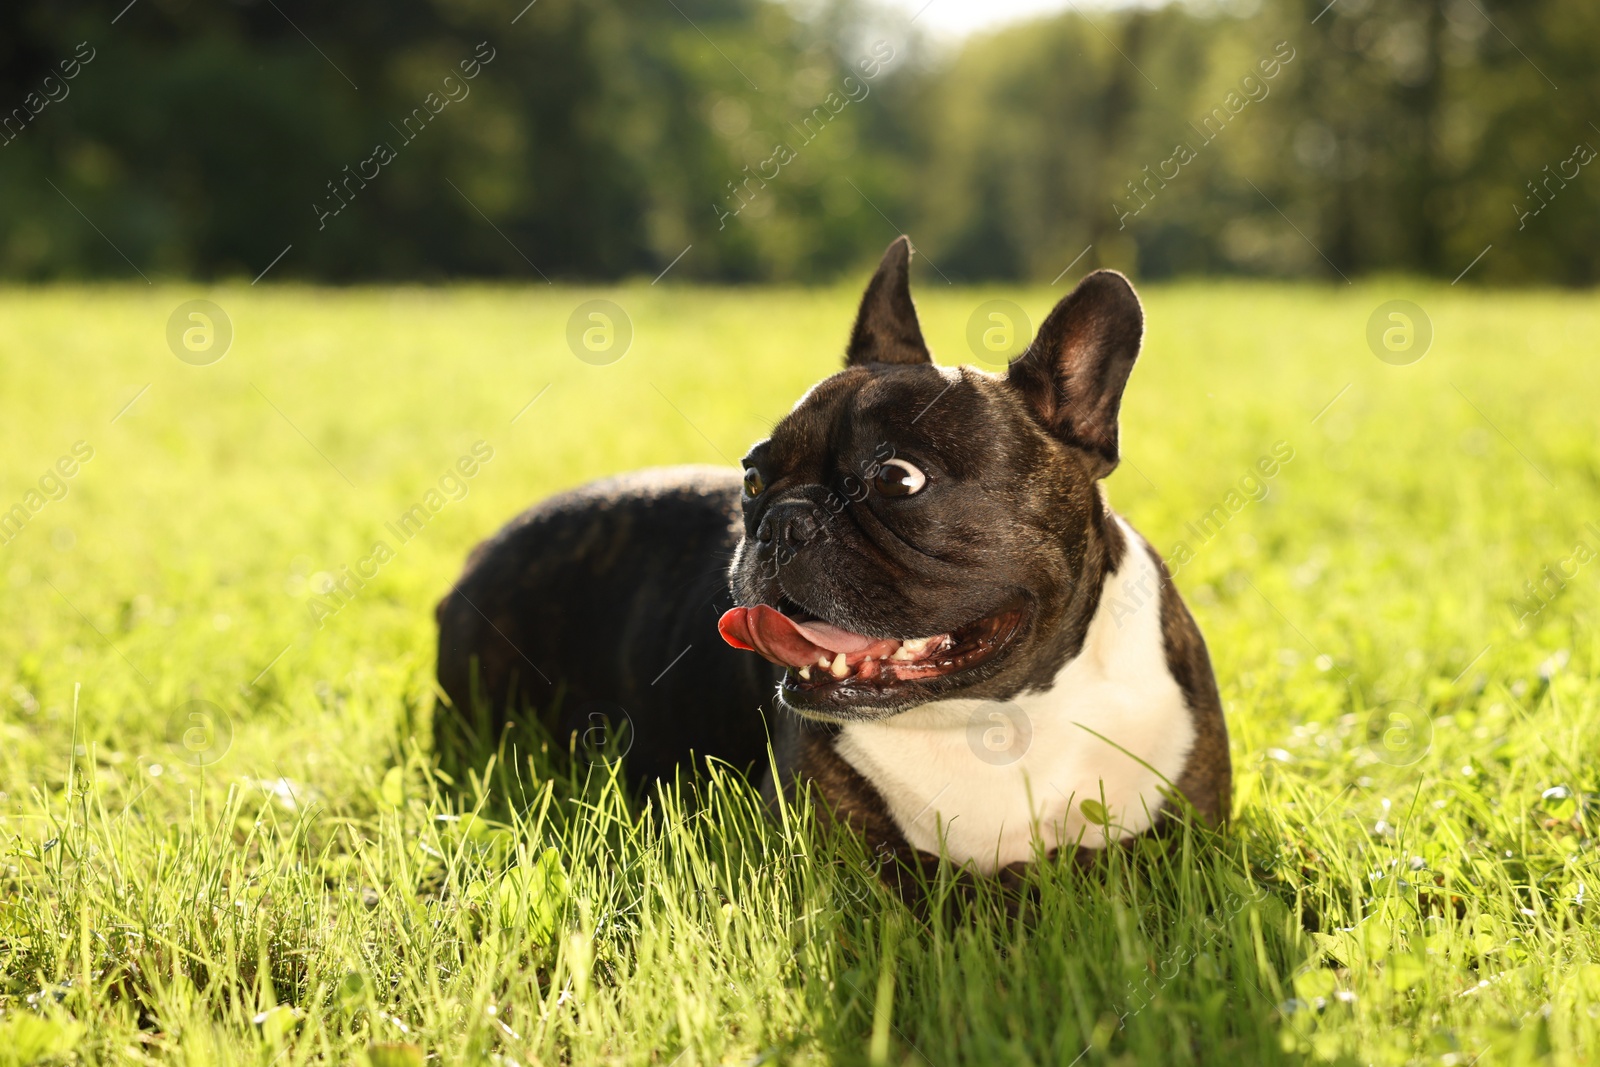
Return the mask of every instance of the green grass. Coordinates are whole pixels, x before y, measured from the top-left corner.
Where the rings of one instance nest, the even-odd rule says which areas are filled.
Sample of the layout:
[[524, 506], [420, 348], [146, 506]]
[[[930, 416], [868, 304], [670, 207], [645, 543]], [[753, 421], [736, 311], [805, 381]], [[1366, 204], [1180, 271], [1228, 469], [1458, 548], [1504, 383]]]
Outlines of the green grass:
[[[1396, 281], [1338, 289], [1199, 284], [1145, 291], [1151, 331], [1124, 410], [1125, 463], [1108, 484], [1113, 503], [1165, 552], [1190, 542], [1178, 581], [1208, 637], [1229, 717], [1237, 778], [1234, 824], [1216, 841], [1196, 834], [1175, 855], [1129, 854], [1097, 870], [1037, 865], [1034, 904], [1014, 921], [991, 894], [920, 917], [884, 892], [857, 843], [817, 831], [804, 810], [768, 819], [743, 780], [717, 775], [639, 806], [600, 764], [566, 761], [564, 742], [506, 757], [467, 780], [440, 779], [425, 748], [433, 696], [431, 608], [473, 543], [534, 499], [598, 475], [659, 462], [731, 462], [838, 359], [855, 292], [615, 290], [637, 333], [620, 363], [590, 367], [565, 349], [566, 316], [588, 293], [565, 290], [48, 289], [0, 291], [0, 511], [82, 440], [94, 455], [0, 553], [0, 1062], [56, 1062], [457, 1063], [1073, 1063], [1583, 1063], [1600, 1054], [1600, 935], [1596, 935], [1600, 562], [1586, 562], [1540, 613], [1522, 620], [1524, 583], [1600, 540], [1593, 295], [1475, 293]], [[163, 337], [173, 307], [202, 294], [226, 307], [237, 334], [226, 359], [202, 368], [175, 360]], [[950, 363], [962, 358], [967, 315], [982, 298], [1009, 296], [1040, 317], [1058, 291], [963, 291], [927, 282], [920, 292], [927, 336]], [[1375, 360], [1363, 340], [1372, 309], [1400, 295], [1427, 307], [1437, 335], [1425, 360], [1400, 368]], [[1294, 450], [1261, 501], [1251, 501], [1203, 546], [1188, 531], [1281, 441]], [[386, 530], [481, 440], [494, 455], [409, 543]], [[335, 614], [315, 619], [307, 599], [383, 539], [394, 554]], [[216, 706], [216, 723], [188, 719], [192, 700]]]

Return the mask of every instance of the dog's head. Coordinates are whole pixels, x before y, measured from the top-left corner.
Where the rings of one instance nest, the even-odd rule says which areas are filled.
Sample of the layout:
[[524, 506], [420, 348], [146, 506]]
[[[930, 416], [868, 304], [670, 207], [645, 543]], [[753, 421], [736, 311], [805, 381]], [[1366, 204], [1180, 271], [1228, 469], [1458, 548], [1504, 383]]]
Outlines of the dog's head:
[[923, 338], [908, 287], [910, 244], [903, 236], [891, 245], [865, 292], [848, 345], [845, 369], [814, 386], [744, 459], [744, 532], [729, 574], [738, 606], [722, 618], [723, 637], [789, 668], [779, 691], [782, 702], [802, 715], [839, 722], [883, 718], [931, 700], [956, 696], [1003, 698], [1050, 678], [1068, 654], [1060, 630], [1090, 591], [1082, 579], [1105, 564], [1107, 514], [1097, 482], [1118, 465], [1118, 413], [1123, 390], [1140, 348], [1144, 314], [1129, 282], [1111, 270], [1090, 274], [1050, 312], [1027, 350], [1001, 376], [969, 367], [936, 367]]

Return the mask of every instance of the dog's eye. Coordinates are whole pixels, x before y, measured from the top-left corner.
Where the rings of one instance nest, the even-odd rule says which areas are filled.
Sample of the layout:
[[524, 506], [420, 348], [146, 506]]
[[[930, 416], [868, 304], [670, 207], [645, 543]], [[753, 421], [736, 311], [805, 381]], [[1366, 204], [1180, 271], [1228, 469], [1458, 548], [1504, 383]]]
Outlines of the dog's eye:
[[923, 488], [926, 482], [926, 476], [921, 470], [904, 460], [896, 458], [885, 461], [880, 468], [874, 480], [874, 486], [881, 495], [888, 497], [904, 497], [914, 494]]
[[758, 469], [754, 467], [745, 468], [744, 475], [743, 488], [746, 496], [753, 498], [761, 494], [767, 486]]

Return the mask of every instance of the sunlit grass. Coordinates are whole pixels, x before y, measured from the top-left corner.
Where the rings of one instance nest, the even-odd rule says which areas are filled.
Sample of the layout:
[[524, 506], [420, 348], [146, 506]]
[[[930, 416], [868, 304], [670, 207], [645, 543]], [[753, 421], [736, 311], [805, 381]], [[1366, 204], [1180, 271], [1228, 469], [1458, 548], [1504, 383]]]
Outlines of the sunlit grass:
[[[868, 854], [800, 809], [771, 817], [739, 777], [719, 772], [642, 799], [558, 739], [450, 779], [431, 762], [432, 608], [472, 543], [535, 498], [594, 476], [656, 462], [730, 462], [839, 358], [854, 292], [630, 290], [608, 292], [633, 318], [633, 347], [609, 367], [580, 363], [565, 347], [567, 315], [592, 293], [563, 290], [43, 290], [0, 293], [0, 514], [20, 503], [28, 519], [0, 554], [0, 1062], [458, 1062], [692, 1064], [763, 1062], [924, 1063], [1585, 1063], [1600, 1044], [1600, 939], [1594, 931], [1595, 858], [1600, 466], [1591, 364], [1600, 308], [1589, 295], [1477, 294], [1394, 281], [1345, 289], [1195, 284], [1146, 291], [1151, 335], [1129, 391], [1112, 502], [1168, 555], [1188, 544], [1178, 580], [1210, 642], [1232, 729], [1237, 789], [1233, 827], [1088, 869], [1045, 863], [1031, 872], [1023, 904], [935, 887], [932, 909], [909, 910], [879, 885]], [[935, 282], [918, 291], [929, 341], [947, 362], [965, 359], [966, 316], [991, 295], [1015, 299], [1038, 319], [1060, 291], [953, 290]], [[230, 313], [234, 347], [212, 366], [182, 364], [165, 346], [166, 318], [180, 302], [204, 294]], [[1391, 367], [1366, 349], [1367, 315], [1396, 296], [1426, 307], [1436, 336], [1420, 363]], [[389, 528], [480, 443], [493, 451], [409, 540]], [[393, 556], [325, 614], [308, 606], [381, 540]], [[1258, 499], [1227, 500], [1276, 448], [1291, 450]], [[1229, 518], [1214, 535], [1192, 532], [1221, 503]], [[78, 441], [93, 455], [59, 474]]]

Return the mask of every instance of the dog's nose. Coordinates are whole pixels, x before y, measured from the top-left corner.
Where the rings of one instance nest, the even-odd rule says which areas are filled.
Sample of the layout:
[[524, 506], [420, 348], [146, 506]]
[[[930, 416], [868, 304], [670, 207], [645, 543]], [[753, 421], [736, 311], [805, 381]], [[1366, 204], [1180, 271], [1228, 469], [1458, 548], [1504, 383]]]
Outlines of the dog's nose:
[[779, 503], [770, 509], [758, 527], [757, 536], [762, 543], [776, 541], [778, 548], [796, 551], [815, 539], [820, 531], [820, 524], [811, 503]]

